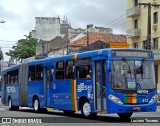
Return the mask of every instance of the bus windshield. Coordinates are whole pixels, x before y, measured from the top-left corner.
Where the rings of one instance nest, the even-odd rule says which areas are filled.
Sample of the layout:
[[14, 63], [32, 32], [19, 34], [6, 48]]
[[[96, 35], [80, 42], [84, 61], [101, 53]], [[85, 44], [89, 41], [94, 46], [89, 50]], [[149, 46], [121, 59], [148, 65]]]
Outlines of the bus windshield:
[[120, 61], [112, 61], [111, 79], [110, 83], [111, 88], [115, 89], [130, 90], [139, 90], [155, 89], [156, 87], [155, 77], [154, 66], [154, 62], [144, 60], [142, 61], [127, 60], [124, 60]]

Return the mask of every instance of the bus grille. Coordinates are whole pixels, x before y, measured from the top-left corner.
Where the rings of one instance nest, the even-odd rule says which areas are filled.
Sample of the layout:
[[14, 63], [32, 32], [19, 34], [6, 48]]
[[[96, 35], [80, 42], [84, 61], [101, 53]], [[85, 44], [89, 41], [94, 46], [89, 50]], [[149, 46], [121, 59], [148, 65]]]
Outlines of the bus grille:
[[127, 104], [136, 104], [137, 102], [136, 94], [124, 94], [124, 103]]

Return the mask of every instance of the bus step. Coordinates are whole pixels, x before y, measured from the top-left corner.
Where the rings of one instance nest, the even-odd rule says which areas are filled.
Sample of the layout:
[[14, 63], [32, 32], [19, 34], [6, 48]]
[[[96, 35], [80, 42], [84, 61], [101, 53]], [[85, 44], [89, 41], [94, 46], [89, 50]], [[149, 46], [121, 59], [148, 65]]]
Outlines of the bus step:
[[108, 112], [100, 110], [96, 110], [95, 112], [99, 114], [106, 114]]
[[52, 108], [47, 108], [48, 111], [52, 111], [54, 109]]

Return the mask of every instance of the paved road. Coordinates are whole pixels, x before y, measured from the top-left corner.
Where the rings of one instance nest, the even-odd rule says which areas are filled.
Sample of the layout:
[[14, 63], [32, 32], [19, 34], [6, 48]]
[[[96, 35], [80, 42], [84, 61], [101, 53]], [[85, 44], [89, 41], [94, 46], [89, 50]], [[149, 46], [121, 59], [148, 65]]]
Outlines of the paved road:
[[[150, 125], [154, 126], [158, 126], [160, 123], [131, 123], [130, 120], [122, 120], [115, 114], [108, 115], [110, 114], [108, 114], [98, 115], [96, 119], [85, 119], [78, 113], [74, 114], [70, 116], [66, 116], [62, 111], [50, 111], [46, 113], [34, 113], [32, 109], [28, 108], [20, 108], [20, 110], [18, 111], [9, 111], [7, 106], [3, 106], [0, 101], [0, 118], [9, 117], [13, 117], [11, 118], [13, 121], [14, 117], [16, 119], [20, 119], [24, 121], [27, 121], [25, 120], [26, 118], [28, 122], [28, 119], [40, 119], [38, 120], [29, 120], [32, 121], [37, 121], [48, 122], [46, 121], [53, 122], [57, 122], [59, 123], [55, 123], [29, 124], [23, 124], [24, 125], [28, 126], [29, 125], [38, 125], [36, 126], [50, 125], [55, 126], [53, 125], [64, 126], [71, 126], [76, 124], [76, 126], [80, 126], [84, 125], [91, 126], [138, 126], [150, 126]], [[157, 119], [155, 117], [159, 117], [160, 119], [160, 111], [158, 108], [157, 112], [149, 113], [134, 113], [133, 116], [133, 120], [135, 116], [136, 117], [145, 117], [148, 119], [147, 117], [154, 117], [153, 119]], [[22, 124], [18, 124], [17, 123], [15, 124], [0, 124], [0, 126], [9, 126], [13, 125], [15, 126], [19, 125], [21, 126]], [[76, 122], [74, 123], [68, 123], [70, 122]], [[1, 122], [2, 118], [0, 121]]]

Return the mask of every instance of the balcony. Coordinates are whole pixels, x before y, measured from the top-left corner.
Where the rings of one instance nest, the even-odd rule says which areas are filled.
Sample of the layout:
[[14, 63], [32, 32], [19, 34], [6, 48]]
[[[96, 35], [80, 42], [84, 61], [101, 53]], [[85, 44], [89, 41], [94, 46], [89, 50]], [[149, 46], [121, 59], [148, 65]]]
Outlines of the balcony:
[[128, 9], [126, 12], [127, 17], [132, 17], [140, 15], [140, 8], [138, 7], [135, 7]]
[[130, 37], [139, 37], [140, 35], [140, 29], [130, 29], [132, 30], [128, 30], [127, 33]]
[[157, 24], [153, 24], [152, 27], [152, 29], [157, 30]]
[[160, 60], [160, 49], [156, 49], [155, 51], [154, 49], [154, 56], [155, 60]]

